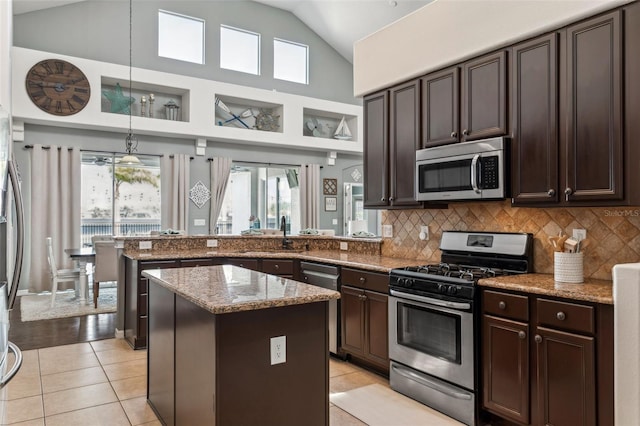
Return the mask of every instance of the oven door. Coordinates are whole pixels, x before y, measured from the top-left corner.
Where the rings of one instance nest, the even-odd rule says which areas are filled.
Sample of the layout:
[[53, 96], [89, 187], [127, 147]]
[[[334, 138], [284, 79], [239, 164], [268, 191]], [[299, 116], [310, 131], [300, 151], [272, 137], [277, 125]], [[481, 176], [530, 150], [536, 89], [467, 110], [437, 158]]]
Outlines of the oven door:
[[456, 384], [470, 390], [474, 390], [474, 329], [472, 307], [471, 303], [451, 302], [391, 290], [389, 301], [389, 355], [390, 359], [406, 365], [414, 369]]

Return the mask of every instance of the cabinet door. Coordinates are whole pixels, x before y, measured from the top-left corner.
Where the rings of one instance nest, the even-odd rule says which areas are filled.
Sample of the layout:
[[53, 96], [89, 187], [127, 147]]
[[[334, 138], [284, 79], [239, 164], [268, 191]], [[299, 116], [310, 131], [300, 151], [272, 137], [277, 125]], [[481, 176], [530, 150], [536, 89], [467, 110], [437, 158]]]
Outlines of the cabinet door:
[[389, 366], [388, 343], [388, 295], [375, 292], [365, 291], [366, 301], [366, 315], [365, 322], [367, 343], [365, 356], [369, 360], [388, 370]]
[[365, 97], [363, 102], [364, 116], [364, 201], [364, 207], [387, 207], [389, 194], [388, 181], [389, 177], [388, 168], [388, 141], [389, 133], [388, 124], [389, 120], [388, 111], [388, 94], [387, 90]]
[[558, 176], [558, 114], [557, 110], [558, 96], [558, 87], [557, 34], [554, 33], [537, 39], [514, 46], [512, 50], [512, 121], [512, 195], [514, 204], [541, 202], [555, 202], [559, 201]]
[[364, 312], [365, 308], [364, 299], [364, 291], [358, 289], [343, 285], [341, 289], [341, 295], [342, 337], [342, 349], [352, 354], [359, 355], [363, 355], [365, 346], [364, 337]]
[[621, 12], [617, 11], [570, 27], [566, 30], [567, 56], [567, 97], [566, 176], [565, 198], [569, 201], [617, 200], [623, 199], [623, 183], [621, 85], [622, 80], [621, 57]]
[[483, 406], [494, 413], [517, 422], [528, 424], [530, 415], [529, 346], [529, 326], [524, 323], [503, 319], [483, 314], [482, 322]]
[[413, 81], [390, 89], [390, 113], [389, 166], [389, 204], [393, 206], [412, 206], [417, 207], [422, 205], [414, 199], [416, 151], [420, 144], [420, 80]]
[[463, 68], [462, 91], [462, 114], [461, 123], [463, 140], [472, 140], [504, 135], [507, 133], [506, 106], [506, 54], [504, 50], [465, 63]]
[[421, 79], [422, 91], [422, 130], [423, 134], [421, 148], [424, 148], [459, 142], [459, 69], [457, 66], [425, 76]]
[[536, 332], [538, 375], [537, 379], [538, 415], [541, 424], [550, 425], [591, 425], [595, 426], [596, 422], [595, 363], [595, 351], [594, 338], [538, 327]]

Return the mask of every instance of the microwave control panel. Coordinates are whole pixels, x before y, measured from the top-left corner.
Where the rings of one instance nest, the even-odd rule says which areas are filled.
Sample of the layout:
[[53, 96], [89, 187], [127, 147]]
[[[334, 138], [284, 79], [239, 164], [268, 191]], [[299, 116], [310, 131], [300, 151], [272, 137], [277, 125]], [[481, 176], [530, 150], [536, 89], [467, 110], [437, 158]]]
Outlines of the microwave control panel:
[[480, 182], [481, 182], [482, 189], [495, 189], [499, 187], [499, 165], [498, 156], [491, 156], [487, 157], [483, 157], [482, 162]]

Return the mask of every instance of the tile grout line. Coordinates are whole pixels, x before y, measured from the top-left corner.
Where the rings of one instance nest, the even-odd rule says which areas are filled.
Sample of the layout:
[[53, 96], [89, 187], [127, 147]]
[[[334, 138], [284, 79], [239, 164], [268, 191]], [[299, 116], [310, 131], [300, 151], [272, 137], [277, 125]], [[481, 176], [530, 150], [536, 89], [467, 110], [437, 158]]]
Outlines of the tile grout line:
[[[122, 402], [119, 397], [114, 387], [113, 386], [112, 382], [104, 368], [105, 366], [100, 359], [97, 354], [95, 347], [89, 342], [90, 345], [99, 363], [102, 370], [106, 377], [111, 388], [115, 395], [119, 405], [126, 417], [128, 422], [129, 422], [130, 426], [133, 426], [133, 423], [127, 412], [122, 404]], [[107, 364], [110, 365], [112, 364]]]

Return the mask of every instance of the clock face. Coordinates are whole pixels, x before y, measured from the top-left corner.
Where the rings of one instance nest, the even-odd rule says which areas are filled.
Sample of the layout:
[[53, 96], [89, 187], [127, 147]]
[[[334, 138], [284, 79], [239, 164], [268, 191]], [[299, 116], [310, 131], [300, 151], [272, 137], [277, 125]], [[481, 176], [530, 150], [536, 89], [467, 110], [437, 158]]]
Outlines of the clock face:
[[73, 115], [83, 109], [89, 101], [90, 95], [90, 85], [84, 73], [74, 65], [66, 61], [57, 59], [48, 59], [35, 64], [28, 72], [26, 78], [26, 89], [29, 96], [36, 106], [46, 112], [54, 115], [63, 116]]

